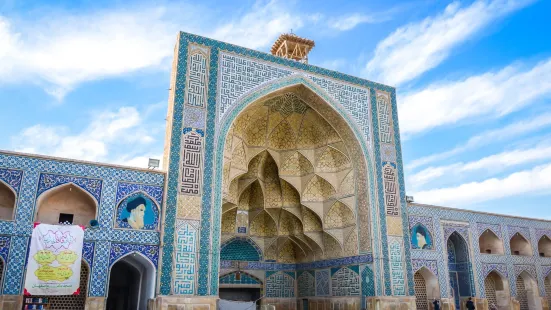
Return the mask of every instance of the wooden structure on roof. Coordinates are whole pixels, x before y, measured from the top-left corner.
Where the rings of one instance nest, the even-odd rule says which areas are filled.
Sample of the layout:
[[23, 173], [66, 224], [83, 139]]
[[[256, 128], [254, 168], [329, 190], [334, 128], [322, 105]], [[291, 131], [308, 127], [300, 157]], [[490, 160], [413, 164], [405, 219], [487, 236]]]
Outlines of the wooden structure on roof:
[[271, 49], [271, 53], [276, 56], [295, 60], [300, 62], [307, 63], [308, 61], [308, 54], [315, 45], [315, 41], [303, 38], [302, 38], [292, 33], [288, 33], [280, 35], [273, 45]]

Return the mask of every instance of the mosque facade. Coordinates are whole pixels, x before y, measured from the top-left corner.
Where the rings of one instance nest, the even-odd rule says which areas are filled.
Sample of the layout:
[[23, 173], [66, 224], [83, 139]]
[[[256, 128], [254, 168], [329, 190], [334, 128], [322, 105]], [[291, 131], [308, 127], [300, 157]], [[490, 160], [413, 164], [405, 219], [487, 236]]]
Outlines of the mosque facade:
[[[259, 307], [278, 310], [433, 309], [433, 300], [438, 299], [443, 310], [464, 309], [469, 297], [480, 310], [495, 305], [499, 310], [546, 310], [551, 299], [551, 222], [418, 204], [405, 195], [404, 176], [397, 112], [396, 88], [307, 64], [307, 56], [314, 42], [291, 35], [282, 35], [268, 54], [182, 32], [177, 36], [170, 86], [163, 167], [159, 171], [0, 151], [0, 309], [21, 309], [40, 299], [52, 309], [85, 309], [216, 310], [220, 299], [256, 301]], [[30, 238], [35, 222], [54, 224], [65, 222], [86, 226], [82, 259], [80, 294], [67, 296], [25, 296], [23, 288]]]

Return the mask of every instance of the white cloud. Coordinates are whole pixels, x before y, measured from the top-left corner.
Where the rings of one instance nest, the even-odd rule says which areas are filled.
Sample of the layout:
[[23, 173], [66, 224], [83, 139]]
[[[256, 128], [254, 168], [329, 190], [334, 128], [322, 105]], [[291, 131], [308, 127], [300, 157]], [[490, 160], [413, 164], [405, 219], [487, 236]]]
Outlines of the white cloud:
[[464, 207], [467, 205], [501, 198], [514, 196], [531, 193], [537, 194], [551, 191], [551, 163], [543, 165], [537, 166], [530, 170], [525, 170], [513, 173], [503, 178], [493, 178], [478, 182], [472, 182], [453, 187], [435, 189], [413, 193], [415, 200], [420, 203], [442, 205], [456, 207]]
[[399, 99], [400, 123], [401, 133], [406, 136], [435, 128], [440, 126], [454, 124], [465, 119], [482, 116], [502, 116], [517, 110], [522, 107], [532, 103], [536, 100], [548, 97], [551, 93], [551, 59], [548, 59], [529, 68], [523, 68], [518, 65], [508, 66], [497, 72], [490, 72], [480, 75], [467, 78], [463, 80], [430, 85], [422, 90], [401, 95]]
[[412, 188], [419, 188], [424, 184], [431, 182], [438, 182], [439, 178], [445, 177], [449, 179], [453, 179], [464, 173], [470, 173], [483, 170], [493, 172], [506, 168], [542, 160], [547, 160], [551, 159], [551, 146], [547, 145], [539, 145], [535, 147], [527, 149], [517, 149], [503, 152], [485, 157], [478, 160], [464, 163], [462, 162], [443, 166], [429, 167], [419, 172], [412, 175], [407, 179]]
[[527, 5], [534, 1], [528, 0], [496, 0], [492, 1], [477, 1], [467, 7], [460, 7], [460, 2], [455, 2], [447, 6], [444, 12], [436, 16], [427, 18], [422, 21], [399, 28], [377, 45], [373, 58], [367, 63], [365, 73], [367, 78], [394, 85], [398, 85], [411, 80], [438, 65], [448, 57], [453, 48], [469, 39], [495, 20]]
[[155, 128], [151, 123], [146, 121], [135, 107], [122, 107], [115, 111], [105, 111], [94, 114], [93, 118], [88, 126], [78, 133], [72, 133], [67, 127], [38, 125], [23, 129], [20, 133], [12, 138], [12, 145], [15, 150], [30, 153], [35, 153], [74, 159], [94, 161], [112, 161], [116, 154], [123, 153], [128, 158], [143, 147], [150, 146], [155, 140], [151, 134], [156, 134], [162, 128]]
[[434, 154], [416, 159], [405, 167], [410, 170], [438, 161], [446, 159], [461, 153], [475, 148], [478, 146], [485, 145], [517, 137], [527, 133], [533, 132], [546, 127], [551, 126], [551, 113], [545, 113], [534, 118], [513, 123], [502, 128], [486, 131], [478, 135], [471, 137], [467, 142], [457, 146], [450, 150], [443, 152]]
[[342, 16], [338, 18], [334, 18], [329, 20], [329, 27], [341, 31], [346, 31], [354, 28], [360, 24], [367, 23], [375, 23], [383, 21], [389, 19], [385, 17], [380, 19], [373, 15], [369, 15], [365, 14], [356, 13], [350, 15]]
[[[267, 3], [262, 2], [258, 2], [254, 5], [252, 10], [243, 16], [216, 28], [213, 32], [208, 34], [214, 38], [226, 41], [231, 43], [256, 49], [271, 45], [280, 34], [288, 31], [300, 29], [303, 25], [303, 17], [293, 14], [286, 8], [277, 1], [272, 0]], [[312, 18], [317, 18], [315, 14]]]
[[0, 16], [0, 84], [29, 82], [38, 84], [52, 95], [60, 99], [82, 82], [120, 75], [146, 69], [169, 70], [176, 36], [179, 30], [197, 33], [251, 48], [263, 48], [272, 43], [279, 34], [292, 28], [299, 29], [302, 25], [302, 16], [295, 14], [277, 1], [259, 1], [252, 8], [241, 16], [228, 21], [230, 14], [217, 16], [208, 8], [200, 8], [185, 4], [162, 6], [152, 6], [105, 10], [82, 14], [62, 12], [48, 12], [48, 18], [39, 18], [29, 17], [25, 20]]

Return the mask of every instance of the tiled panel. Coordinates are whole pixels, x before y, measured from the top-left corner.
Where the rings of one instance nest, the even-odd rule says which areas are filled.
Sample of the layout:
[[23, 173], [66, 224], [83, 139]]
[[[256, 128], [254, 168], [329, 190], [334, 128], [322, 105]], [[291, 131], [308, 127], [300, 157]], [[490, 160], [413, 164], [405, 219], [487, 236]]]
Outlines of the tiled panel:
[[157, 245], [159, 241], [159, 232], [153, 231], [114, 229], [115, 208], [118, 202], [127, 195], [139, 190], [156, 200], [160, 207], [162, 204], [162, 194], [164, 183], [164, 173], [153, 172], [48, 158], [34, 157], [0, 152], [0, 179], [14, 189], [17, 194], [17, 204], [15, 212], [15, 221], [0, 221], [0, 234], [13, 235], [8, 244], [10, 249], [4, 253], [8, 257], [4, 285], [4, 294], [21, 294], [29, 236], [32, 232], [36, 200], [38, 196], [54, 188], [70, 183], [80, 187], [90, 194], [98, 202], [99, 227], [86, 229], [83, 251], [83, 258], [91, 267], [92, 275], [88, 292], [89, 296], [105, 296], [108, 277], [110, 250], [110, 242]]

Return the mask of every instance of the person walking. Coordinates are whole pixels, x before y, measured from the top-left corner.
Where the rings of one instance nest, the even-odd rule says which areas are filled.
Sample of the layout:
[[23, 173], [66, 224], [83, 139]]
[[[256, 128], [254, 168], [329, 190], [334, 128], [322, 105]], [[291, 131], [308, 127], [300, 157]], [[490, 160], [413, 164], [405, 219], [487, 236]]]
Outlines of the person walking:
[[474, 302], [473, 302], [471, 297], [469, 297], [467, 302], [466, 304], [466, 308], [469, 310], [474, 310], [476, 309], [475, 306]]
[[434, 308], [434, 310], [439, 310], [441, 309], [440, 306], [439, 300], [435, 299], [433, 302]]

